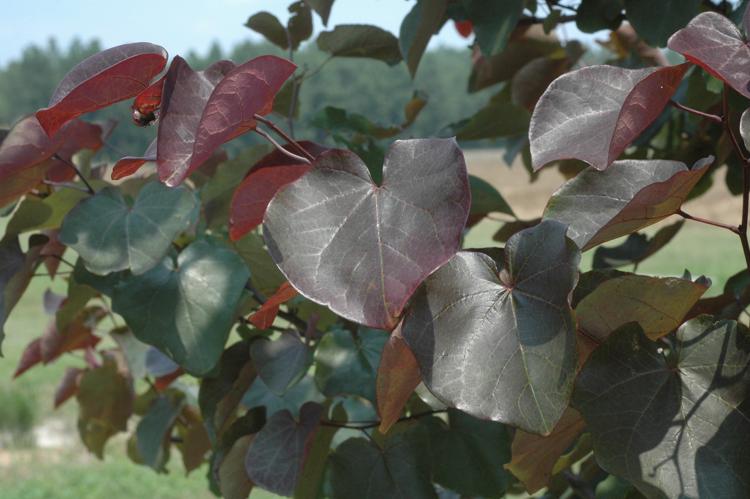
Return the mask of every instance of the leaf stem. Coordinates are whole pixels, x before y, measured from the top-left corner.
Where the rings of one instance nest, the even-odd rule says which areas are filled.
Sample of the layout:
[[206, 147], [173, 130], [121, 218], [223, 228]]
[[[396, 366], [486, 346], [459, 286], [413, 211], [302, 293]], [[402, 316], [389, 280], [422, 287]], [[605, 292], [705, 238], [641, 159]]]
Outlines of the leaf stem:
[[67, 160], [55, 153], [52, 157], [57, 160], [62, 162], [72, 169], [82, 181], [85, 184], [88, 191], [91, 195], [95, 195], [97, 193], [88, 181], [83, 175], [77, 167], [71, 161]]
[[[344, 423], [328, 420], [323, 420], [320, 424], [324, 426], [361, 430], [378, 427], [381, 423], [381, 421], [352, 421]], [[402, 417], [397, 420], [397, 422], [412, 420], [431, 415], [443, 413], [447, 412], [447, 409], [435, 410], [427, 411]]]
[[695, 216], [687, 213], [680, 208], [676, 213], [676, 214], [686, 219], [721, 228], [728, 230], [736, 234], [740, 232], [738, 227], [723, 223], [714, 221], [700, 217]]
[[278, 135], [292, 145], [303, 155], [311, 162], [315, 160], [315, 157], [311, 154], [272, 121], [258, 114], [254, 114], [254, 119], [266, 125]]
[[670, 104], [674, 107], [681, 110], [691, 114], [705, 118], [720, 124], [723, 123], [722, 117], [714, 114], [704, 112], [684, 105], [674, 100], [670, 100]]
[[268, 141], [280, 152], [291, 158], [306, 164], [312, 164], [311, 161], [304, 157], [293, 153], [289, 151], [282, 146], [266, 132], [256, 127], [254, 130], [254, 132], [262, 136]]
[[67, 188], [78, 191], [86, 193], [91, 193], [89, 189], [84, 187], [79, 186], [73, 183], [67, 182], [58, 182], [46, 180], [41, 181], [46, 185], [56, 187]]

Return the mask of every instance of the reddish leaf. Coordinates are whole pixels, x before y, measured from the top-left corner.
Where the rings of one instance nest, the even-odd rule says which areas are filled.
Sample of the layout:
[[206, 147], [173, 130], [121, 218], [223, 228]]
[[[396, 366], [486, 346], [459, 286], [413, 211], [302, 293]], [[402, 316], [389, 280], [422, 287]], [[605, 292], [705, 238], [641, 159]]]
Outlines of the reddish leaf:
[[[103, 144], [104, 131], [101, 126], [79, 120], [75, 120], [65, 127], [65, 134], [64, 141], [60, 147], [55, 153], [66, 161], [72, 161], [73, 155], [81, 150], [86, 149], [93, 151], [99, 150]], [[50, 160], [51, 164], [47, 173], [47, 179], [56, 182], [63, 182], [73, 180], [76, 175], [72, 168], [63, 161], [52, 158]]]
[[298, 294], [297, 290], [292, 287], [288, 281], [284, 281], [277, 290], [257, 311], [248, 317], [248, 320], [259, 329], [268, 329], [273, 323], [279, 311], [279, 306], [289, 300], [293, 298]]
[[472, 35], [473, 29], [473, 25], [471, 21], [467, 20], [461, 21], [454, 21], [454, 24], [457, 31], [462, 37], [467, 38]]
[[163, 391], [167, 389], [171, 384], [185, 372], [182, 368], [179, 368], [173, 372], [163, 376], [159, 377], [154, 380], [154, 385], [157, 391]]
[[[284, 186], [296, 180], [309, 170], [311, 166], [305, 163], [296, 162], [278, 150], [275, 150], [258, 161], [235, 191], [232, 198], [230, 224], [230, 237], [234, 242], [261, 224], [268, 204], [275, 194]], [[299, 143], [303, 148], [316, 157], [328, 149], [313, 142], [304, 141]], [[294, 147], [286, 144], [285, 148], [292, 152], [298, 153]]]
[[48, 237], [48, 242], [41, 248], [41, 255], [45, 256], [44, 261], [45, 266], [49, 275], [53, 278], [55, 277], [61, 261], [60, 259], [63, 255], [67, 247], [58, 240], [58, 229], [46, 230], [42, 233]]
[[739, 29], [727, 18], [715, 12], [705, 12], [695, 17], [688, 25], [671, 36], [667, 44], [669, 48], [684, 55], [690, 61], [700, 66], [717, 78], [727, 83], [738, 92], [744, 96], [750, 98], [750, 90], [748, 86], [750, 79], [750, 48]]
[[36, 338], [27, 345], [22, 355], [16, 370], [13, 376], [15, 379], [29, 369], [42, 361], [41, 344], [41, 338]]
[[[161, 104], [164, 82], [167, 75], [164, 75], [136, 96], [132, 106], [134, 122], [138, 125], [151, 124], [155, 118], [154, 113], [157, 111]], [[144, 120], [149, 120], [145, 124]], [[151, 119], [147, 119], [150, 115]]]
[[146, 162], [155, 162], [157, 159], [157, 140], [155, 139], [150, 144], [142, 156], [127, 156], [122, 158], [116, 162], [111, 173], [111, 180], [119, 180], [135, 174]]
[[84, 371], [83, 369], [72, 367], [67, 368], [63, 377], [57, 387], [54, 396], [54, 408], [56, 409], [66, 401], [77, 394], [80, 380]]
[[54, 318], [50, 323], [45, 333], [40, 339], [40, 350], [42, 362], [47, 364], [53, 361], [66, 352], [96, 346], [101, 339], [93, 334], [93, 328], [97, 322], [103, 318], [105, 314], [103, 309], [96, 307], [86, 309], [62, 331], [58, 330]]
[[[676, 90], [690, 64], [683, 64], [676, 66], [633, 70], [610, 66], [591, 66], [567, 73], [555, 80], [547, 89], [539, 100], [532, 116], [529, 128], [529, 135], [533, 166], [537, 170], [552, 161], [563, 159], [579, 159], [588, 163], [598, 170], [604, 170], [657, 118]], [[568, 140], [572, 136], [579, 137], [579, 140]]]
[[36, 115], [47, 134], [52, 135], [67, 122], [82, 114], [97, 110], [117, 102], [134, 96], [148, 87], [153, 77], [160, 73], [166, 64], [168, 54], [162, 47], [148, 43], [132, 43], [111, 48], [98, 53], [86, 59], [74, 67], [62, 80], [53, 94], [48, 107], [37, 111]]
[[564, 452], [573, 444], [585, 428], [585, 422], [579, 413], [572, 408], [568, 408], [550, 434], [546, 436], [535, 435], [521, 430], [516, 430], [512, 445], [512, 460], [503, 466], [524, 483], [526, 490], [531, 494], [546, 486], [554, 471], [555, 465]]
[[377, 373], [376, 384], [376, 395], [378, 410], [381, 421], [379, 432], [386, 434], [399, 418], [407, 401], [421, 380], [421, 376], [418, 364], [411, 350], [404, 340], [401, 334], [401, 328], [399, 325], [394, 331], [383, 349]]
[[255, 128], [254, 114], [268, 114], [271, 110], [274, 96], [297, 67], [292, 63], [276, 56], [261, 56], [237, 67], [226, 61], [215, 64], [202, 73], [195, 73], [185, 61], [176, 57], [165, 79], [158, 140], [158, 168], [160, 179], [170, 186], [177, 186], [193, 171], [209, 158], [215, 149], [234, 138]]

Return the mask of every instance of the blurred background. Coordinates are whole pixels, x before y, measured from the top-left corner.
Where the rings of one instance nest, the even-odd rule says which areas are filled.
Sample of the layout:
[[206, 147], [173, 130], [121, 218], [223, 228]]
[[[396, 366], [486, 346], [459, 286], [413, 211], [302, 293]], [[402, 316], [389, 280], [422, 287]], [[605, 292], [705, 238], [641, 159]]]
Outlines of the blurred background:
[[[289, 0], [137, 1], [110, 3], [83, 1], [36, 0], [29, 2], [12, 1], [3, 6], [4, 27], [0, 32], [0, 127], [10, 126], [21, 117], [45, 106], [60, 79], [78, 62], [101, 49], [128, 42], [147, 41], [162, 45], [173, 55], [180, 54], [198, 70], [221, 58], [240, 63], [262, 54], [286, 54], [243, 26], [249, 16], [264, 9], [286, 20]], [[41, 334], [49, 321], [42, 308], [45, 289], [61, 291], [65, 283], [59, 279], [53, 283], [43, 278], [36, 278], [6, 325], [5, 358], [0, 361], [0, 495], [4, 498], [178, 498], [211, 497], [206, 489], [205, 470], [197, 470], [188, 477], [175, 459], [168, 477], [157, 476], [152, 470], [134, 465], [126, 458], [124, 438], [110, 441], [105, 461], [100, 463], [81, 447], [76, 430], [76, 404], [70, 403], [55, 411], [51, 408], [53, 393], [66, 368], [79, 360], [72, 357], [30, 372], [12, 382], [15, 366], [28, 340]], [[432, 40], [413, 82], [405, 65], [390, 66], [366, 59], [333, 59], [301, 88], [299, 119], [295, 127], [296, 137], [325, 142], [320, 130], [309, 126], [326, 106], [334, 105], [385, 124], [402, 122], [404, 104], [417, 89], [430, 99], [407, 135], [419, 137], [438, 135], [446, 125], [476, 113], [496, 88], [470, 93], [464, 92], [472, 64], [469, 41], [461, 37], [450, 22]], [[684, 269], [713, 278], [713, 294], [721, 291], [724, 281], [744, 265], [740, 249], [731, 233], [698, 225], [684, 227], [673, 244], [646, 262], [638, 272], [665, 275], [681, 275]], [[522, 164], [506, 164], [498, 142], [482, 141], [463, 144], [471, 172], [494, 184], [520, 217], [527, 220], [540, 216], [550, 194], [565, 180], [556, 169], [545, 170], [531, 183]], [[348, 23], [372, 23], [397, 35], [401, 21], [414, 3], [404, 0], [336, 0], [327, 27]], [[104, 159], [143, 153], [156, 129], [131, 126], [128, 101], [95, 114], [92, 119], [114, 119], [120, 122], [103, 155]], [[740, 199], [730, 196], [721, 178], [721, 171], [708, 194], [686, 207], [692, 213], [733, 224], [739, 216]], [[597, 43], [608, 34], [582, 34], [570, 24], [556, 34], [582, 41], [587, 50], [579, 65], [606, 61], [608, 51]], [[492, 237], [503, 222], [487, 219], [472, 229], [466, 238], [468, 247], [497, 246]], [[294, 57], [297, 65], [316, 69], [327, 57], [317, 49], [312, 37]], [[708, 262], [700, 248], [707, 243], [715, 247]], [[315, 33], [324, 28], [315, 15]], [[584, 268], [591, 265], [591, 251], [584, 260]], [[254, 492], [252, 497], [271, 497], [268, 493]], [[660, 224], [646, 232], [656, 232]]]

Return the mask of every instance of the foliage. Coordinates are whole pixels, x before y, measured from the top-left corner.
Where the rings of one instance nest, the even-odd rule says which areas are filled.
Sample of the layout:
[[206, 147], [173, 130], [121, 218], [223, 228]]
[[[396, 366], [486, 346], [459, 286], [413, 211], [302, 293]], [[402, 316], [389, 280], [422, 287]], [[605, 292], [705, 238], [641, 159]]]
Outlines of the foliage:
[[[314, 12], [326, 23], [333, 1], [292, 2], [286, 23], [267, 13], [254, 14], [246, 23], [290, 56], [260, 55], [244, 62], [214, 61], [202, 71], [150, 43], [127, 44], [90, 55], [63, 76], [48, 105], [16, 123], [0, 142], [0, 203], [8, 220], [0, 248], [0, 325], [40, 270], [66, 283], [67, 295], [44, 295], [51, 325], [23, 351], [15, 376], [56, 361], [63, 353], [81, 352], [80, 363], [65, 370], [54, 397], [55, 406], [77, 400], [79, 437], [101, 459], [112, 436], [126, 432], [128, 458], [161, 473], [178, 452], [188, 473], [204, 466], [210, 490], [226, 497], [246, 498], [254, 487], [292, 497], [502, 497], [545, 490], [549, 497], [617, 494], [621, 497], [745, 497], [750, 484], [747, 462], [750, 332], [739, 316], [750, 303], [748, 212], [750, 208], [750, 65], [743, 6], [693, 2], [656, 2], [668, 21], [654, 23], [644, 1], [587, 0], [571, 6], [557, 1], [416, 1], [397, 36], [364, 24], [328, 27], [315, 41], [330, 58], [372, 59], [374, 65], [404, 65], [418, 81], [430, 37], [448, 21], [473, 40], [469, 90], [494, 92], [474, 115], [455, 115], [430, 138], [409, 138], [420, 113], [436, 105], [418, 91], [399, 104], [399, 116], [387, 124], [348, 108], [326, 107], [308, 123], [329, 138], [328, 144], [295, 140], [296, 109], [310, 80], [321, 68], [298, 67], [291, 59], [311, 36]], [[710, 279], [636, 275], [635, 267], [669, 244], [683, 222], [664, 227], [650, 239], [636, 231], [674, 215], [728, 231], [739, 239], [748, 268], [738, 270], [718, 296], [704, 298]], [[541, 220], [521, 220], [493, 186], [470, 176], [454, 134], [461, 140], [500, 140], [508, 162], [520, 156], [531, 178], [551, 163], [571, 178], [551, 197]], [[91, 158], [105, 142], [110, 126], [89, 124], [80, 117], [130, 99], [134, 125], [156, 125], [156, 139], [143, 156], [94, 165]], [[693, 217], [681, 205], [705, 192], [718, 168], [727, 166], [730, 191], [743, 196], [739, 226]], [[582, 67], [582, 45], [557, 40], [555, 26], [571, 21], [584, 31], [611, 29], [612, 64]], [[464, 230], [494, 212], [507, 217], [498, 248], [463, 248]], [[274, 148], [256, 145], [238, 152], [227, 144], [250, 132]], [[674, 65], [648, 42], [682, 53], [688, 61]], [[580, 273], [581, 253], [595, 248], [593, 271]], [[600, 246], [623, 235], [629, 238], [616, 247]], [[634, 272], [615, 270], [632, 263]]]

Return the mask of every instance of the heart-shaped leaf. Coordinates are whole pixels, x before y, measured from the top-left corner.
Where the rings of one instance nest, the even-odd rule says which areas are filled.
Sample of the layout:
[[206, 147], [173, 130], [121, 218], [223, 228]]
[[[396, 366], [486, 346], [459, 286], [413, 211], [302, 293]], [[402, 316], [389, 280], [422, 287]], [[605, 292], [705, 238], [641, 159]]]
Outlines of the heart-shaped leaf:
[[614, 333], [593, 353], [577, 378], [573, 404], [582, 412], [592, 436], [597, 463], [607, 471], [628, 480], [648, 497], [743, 497], [750, 486], [750, 458], [747, 449], [750, 444], [750, 415], [747, 408], [747, 396], [750, 385], [750, 339], [746, 328], [732, 321], [715, 322], [710, 316], [702, 316], [681, 325], [668, 348], [662, 343], [650, 341], [635, 325], [626, 326]]
[[690, 169], [682, 162], [662, 160], [624, 160], [615, 162], [607, 171], [603, 172], [588, 168], [566, 183], [552, 195], [545, 210], [544, 219], [556, 220], [569, 225], [568, 236], [585, 250], [653, 224], [677, 212], [696, 184], [708, 170], [714, 158], [710, 156], [697, 161]]
[[249, 17], [245, 24], [246, 27], [260, 34], [273, 44], [283, 49], [289, 49], [289, 39], [286, 28], [284, 27], [276, 16], [269, 12], [261, 11]]
[[135, 96], [149, 86], [151, 80], [163, 70], [167, 61], [167, 52], [160, 46], [144, 42], [121, 45], [96, 53], [75, 66], [63, 79], [54, 92], [48, 107], [37, 111], [36, 116], [47, 134], [51, 136], [67, 122], [80, 115], [100, 109], [122, 100]]
[[370, 58], [380, 60], [390, 65], [398, 64], [402, 59], [398, 39], [389, 32], [373, 25], [353, 25], [337, 25], [334, 30], [320, 33], [317, 39], [317, 46], [322, 51], [338, 57]]
[[215, 366], [220, 357], [236, 315], [236, 308], [249, 275], [247, 268], [237, 254], [222, 245], [206, 239], [200, 239], [185, 248], [174, 263], [169, 257], [148, 272], [127, 278], [115, 288], [112, 299], [113, 310], [121, 315], [138, 339], [163, 351], [188, 372], [195, 375], [205, 375]]
[[684, 317], [707, 290], [710, 283], [703, 279], [695, 281], [673, 277], [663, 278], [630, 274], [626, 274], [604, 281], [580, 301], [576, 307], [576, 315], [579, 329], [591, 337], [602, 341], [622, 325], [631, 322], [637, 322], [648, 337], [655, 340], [677, 328], [682, 322]]
[[142, 188], [132, 205], [128, 203], [120, 189], [112, 187], [103, 189], [93, 196], [79, 203], [65, 218], [60, 231], [60, 240], [80, 255], [89, 271], [99, 275], [129, 269], [135, 274], [142, 274], [157, 265], [166, 254], [177, 235], [189, 227], [196, 219], [199, 206], [195, 194], [185, 187], [173, 189], [156, 182], [151, 182]]
[[295, 332], [288, 332], [283, 334], [277, 339], [273, 340], [259, 339], [253, 342], [250, 349], [251, 356], [259, 376], [270, 390], [278, 395], [282, 395], [292, 386], [303, 377], [312, 361], [312, 351], [301, 340]]
[[274, 414], [257, 434], [250, 445], [245, 460], [245, 466], [248, 476], [255, 484], [273, 493], [289, 496], [293, 493], [323, 415], [323, 407], [316, 403], [310, 402], [301, 407], [299, 421], [295, 420], [289, 411], [281, 411]]
[[[230, 236], [234, 242], [261, 224], [268, 204], [276, 193], [284, 186], [296, 180], [310, 169], [310, 164], [296, 162], [278, 150], [275, 150], [257, 162], [234, 192], [231, 205]], [[298, 143], [308, 152], [316, 156], [328, 149], [312, 142], [302, 141]], [[285, 145], [285, 149], [298, 153], [292, 145]]]
[[[611, 66], [591, 66], [567, 73], [555, 80], [547, 89], [539, 100], [532, 116], [529, 131], [533, 168], [537, 170], [552, 161], [564, 159], [578, 159], [588, 163], [598, 170], [604, 170], [659, 116], [673, 94], [690, 65], [682, 64], [677, 66], [633, 70]], [[568, 140], [574, 135], [577, 140]]]
[[533, 433], [550, 433], [567, 406], [576, 366], [575, 325], [568, 298], [577, 280], [580, 254], [574, 243], [565, 237], [566, 226], [552, 221], [544, 221], [535, 227], [521, 231], [509, 239], [504, 251], [504, 263], [497, 262], [482, 252], [461, 252], [427, 279], [413, 299], [403, 322], [403, 335], [419, 362], [423, 380], [431, 392], [447, 404], [481, 418], [487, 418], [513, 425]]
[[264, 234], [271, 256], [292, 285], [305, 296], [328, 307], [339, 315], [372, 327], [393, 329], [407, 300], [422, 281], [457, 251], [470, 206], [469, 186], [463, 154], [453, 139], [415, 139], [395, 142], [388, 151], [384, 162], [382, 186], [375, 185], [365, 164], [353, 153], [342, 150], [329, 151], [320, 155], [312, 170], [277, 193], [267, 208], [264, 226]]
[[671, 49], [684, 55], [686, 59], [700, 66], [714, 76], [727, 83], [735, 90], [744, 96], [750, 98], [750, 89], [748, 85], [750, 81], [750, 47], [740, 31], [729, 19], [715, 12], [705, 12], [692, 19], [688, 25], [670, 37], [667, 46]]
[[385, 441], [382, 448], [363, 438], [351, 438], [340, 444], [330, 456], [328, 465], [333, 498], [347, 498], [376, 499], [402, 497], [412, 499], [438, 499], [432, 483], [428, 434], [422, 426], [395, 435]]
[[220, 61], [202, 72], [194, 72], [183, 59], [176, 56], [165, 79], [158, 139], [158, 171], [161, 180], [171, 186], [178, 185], [193, 171], [209, 158], [220, 145], [256, 127], [255, 114], [267, 114], [271, 112], [274, 96], [297, 67], [285, 59], [274, 56], [260, 56], [236, 67], [228, 61]]

